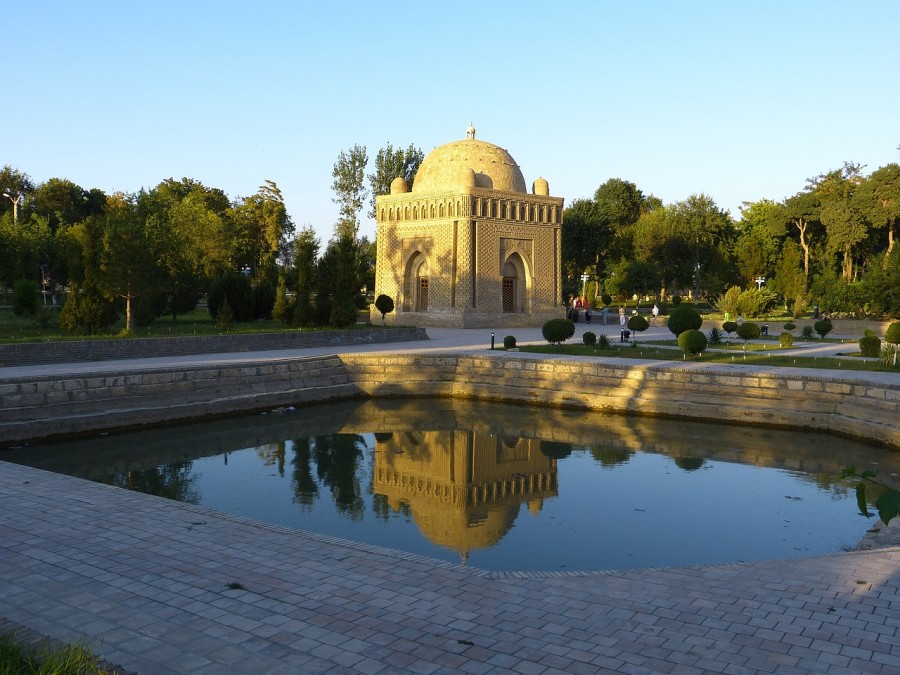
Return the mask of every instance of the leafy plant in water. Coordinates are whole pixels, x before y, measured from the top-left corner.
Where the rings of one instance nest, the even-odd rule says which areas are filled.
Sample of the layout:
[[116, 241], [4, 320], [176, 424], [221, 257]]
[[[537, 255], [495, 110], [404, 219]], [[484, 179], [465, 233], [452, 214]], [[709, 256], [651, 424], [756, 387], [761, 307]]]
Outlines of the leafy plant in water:
[[900, 491], [875, 480], [877, 473], [873, 470], [865, 470], [858, 474], [854, 466], [843, 469], [842, 477], [859, 479], [856, 486], [857, 505], [862, 516], [870, 517], [874, 514], [869, 512], [866, 492], [868, 487], [875, 487], [882, 493], [875, 499], [875, 505], [880, 519], [886, 525], [894, 518], [900, 515]]

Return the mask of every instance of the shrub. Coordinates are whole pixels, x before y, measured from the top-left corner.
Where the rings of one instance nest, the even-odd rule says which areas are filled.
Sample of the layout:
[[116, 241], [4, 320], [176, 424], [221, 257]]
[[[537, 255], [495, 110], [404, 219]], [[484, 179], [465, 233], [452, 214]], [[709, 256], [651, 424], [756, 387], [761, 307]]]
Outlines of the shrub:
[[728, 321], [723, 323], [722, 329], [728, 334], [735, 332], [738, 328], [738, 324], [733, 321]]
[[792, 322], [788, 322], [784, 324], [784, 330], [789, 331], [796, 329], [796, 325]]
[[385, 315], [392, 312], [394, 309], [394, 302], [392, 298], [385, 294], [380, 294], [375, 300], [375, 306], [382, 316], [382, 325], [384, 325]]
[[633, 315], [628, 320], [627, 325], [630, 330], [638, 332], [642, 332], [648, 329], [649, 327], [648, 321], [643, 316], [639, 315]]
[[898, 363], [898, 357], [900, 357], [900, 345], [894, 343], [886, 342], [882, 347], [880, 358], [881, 365], [888, 367], [897, 367]]
[[792, 333], [788, 332], [782, 332], [779, 336], [779, 342], [782, 347], [792, 347], [794, 340]]
[[276, 289], [268, 279], [262, 279], [251, 289], [251, 301], [253, 314], [253, 318], [259, 320], [264, 320], [271, 319], [276, 299]]
[[716, 327], [712, 327], [707, 334], [707, 339], [709, 344], [720, 344], [723, 339], [723, 332]]
[[590, 346], [597, 344], [597, 338], [596, 334], [590, 331], [586, 331], [583, 335], [583, 344]]
[[40, 290], [39, 284], [35, 281], [27, 279], [19, 279], [14, 282], [12, 305], [13, 313], [18, 316], [33, 316], [37, 311], [39, 306]]
[[600, 350], [606, 350], [611, 348], [612, 342], [608, 336], [602, 333], [597, 339], [597, 348]]
[[659, 302], [658, 307], [659, 307], [660, 315], [667, 315], [669, 310], [668, 302], [664, 299]]
[[688, 329], [679, 334], [677, 342], [679, 346], [686, 355], [693, 355], [701, 353], [707, 348], [707, 338], [701, 331], [694, 329]]
[[900, 344], [900, 321], [894, 321], [889, 325], [884, 338], [886, 342], [896, 345]]
[[869, 329], [865, 329], [864, 332], [864, 337], [872, 337], [876, 336], [875, 332], [873, 330]]
[[504, 336], [503, 343], [505, 349], [512, 349], [516, 347], [516, 339], [513, 335]]
[[807, 340], [811, 338], [814, 332], [812, 325], [804, 325], [801, 331], [801, 335], [804, 340]]
[[777, 297], [775, 293], [765, 288], [753, 288], [742, 292], [739, 299], [739, 312], [745, 316], [754, 317], [762, 316], [775, 306], [777, 302]]
[[745, 341], [758, 338], [760, 334], [760, 329], [759, 325], [753, 322], [746, 322], [737, 327], [737, 335]]
[[827, 319], [823, 319], [816, 322], [813, 327], [815, 331], [820, 337], [820, 339], [824, 339], [827, 334], [832, 331], [833, 327], [831, 321]]
[[670, 331], [677, 336], [687, 330], [698, 330], [702, 324], [702, 318], [698, 312], [692, 308], [685, 306], [678, 306], [672, 312], [668, 319], [666, 324]]
[[741, 313], [741, 299], [742, 291], [739, 286], [731, 286], [725, 293], [717, 299], [716, 304], [717, 309], [722, 312], [727, 314], [734, 315]]
[[542, 328], [542, 334], [545, 339], [552, 344], [560, 344], [574, 335], [575, 331], [575, 326], [573, 322], [567, 319], [551, 319], [544, 324]]
[[681, 305], [679, 304], [683, 301], [682, 300], [681, 296], [677, 295], [673, 295], [672, 298], [672, 304], [676, 306]]
[[604, 293], [601, 297], [601, 302], [602, 300], [603, 305], [608, 307], [612, 302], [612, 297], [608, 294]]
[[859, 340], [860, 351], [863, 357], [870, 357], [879, 358], [881, 351], [881, 339], [874, 335], [872, 336], [865, 336]]

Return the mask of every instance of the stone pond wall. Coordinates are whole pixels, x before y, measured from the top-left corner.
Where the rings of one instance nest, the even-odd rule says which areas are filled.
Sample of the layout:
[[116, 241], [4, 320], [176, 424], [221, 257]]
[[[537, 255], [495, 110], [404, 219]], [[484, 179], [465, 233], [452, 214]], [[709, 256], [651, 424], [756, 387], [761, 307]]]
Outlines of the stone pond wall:
[[428, 339], [424, 328], [398, 327], [387, 330], [374, 327], [335, 331], [282, 331], [274, 333], [254, 333], [193, 336], [175, 336], [167, 338], [91, 339], [38, 343], [0, 344], [0, 367], [123, 359], [293, 349], [328, 346], [341, 346], [421, 340]]
[[608, 412], [625, 412], [821, 430], [862, 438], [900, 449], [900, 382], [846, 380], [823, 376], [820, 371], [782, 373], [741, 366], [702, 367], [698, 364], [669, 364], [606, 360], [576, 360], [551, 356], [502, 353], [481, 355], [440, 354], [412, 355], [375, 353], [308, 357], [272, 362], [92, 373], [88, 376], [0, 378], [0, 443], [6, 445], [61, 435], [131, 427], [354, 397], [394, 397], [449, 396], [530, 403]]

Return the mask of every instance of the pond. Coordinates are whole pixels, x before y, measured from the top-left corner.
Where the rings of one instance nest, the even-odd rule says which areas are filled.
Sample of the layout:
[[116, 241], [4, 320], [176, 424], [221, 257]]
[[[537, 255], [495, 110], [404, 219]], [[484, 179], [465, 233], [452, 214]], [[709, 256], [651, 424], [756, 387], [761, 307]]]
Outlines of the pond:
[[874, 521], [860, 515], [851, 482], [839, 478], [843, 467], [877, 468], [881, 477], [900, 474], [900, 454], [863, 443], [822, 434], [448, 399], [388, 399], [283, 409], [264, 414], [87, 438], [0, 451], [1, 459], [201, 505], [245, 517], [497, 571], [577, 571], [726, 563], [820, 555], [854, 548]]

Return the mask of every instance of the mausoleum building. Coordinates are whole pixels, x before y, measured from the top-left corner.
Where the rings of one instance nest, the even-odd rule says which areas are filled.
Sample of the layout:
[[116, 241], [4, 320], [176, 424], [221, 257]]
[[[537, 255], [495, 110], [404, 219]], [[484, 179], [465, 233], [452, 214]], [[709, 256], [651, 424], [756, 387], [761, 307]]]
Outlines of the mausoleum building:
[[[466, 139], [449, 143], [432, 150], [420, 165], [411, 189], [401, 176], [392, 181], [390, 194], [376, 197], [377, 253], [375, 293], [393, 297], [396, 310], [386, 318], [391, 323], [421, 326], [478, 327], [533, 326], [565, 315], [561, 300], [561, 231], [564, 198], [550, 196], [547, 180], [537, 177], [529, 194], [520, 168], [506, 150], [475, 138], [475, 130], [469, 126]], [[380, 322], [382, 316], [372, 305], [372, 322]]]

